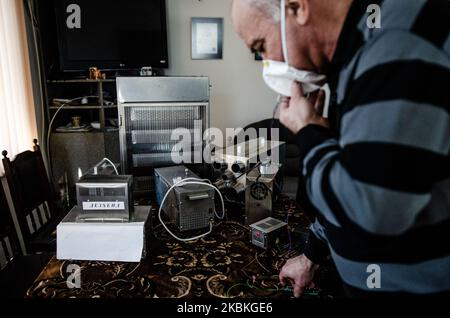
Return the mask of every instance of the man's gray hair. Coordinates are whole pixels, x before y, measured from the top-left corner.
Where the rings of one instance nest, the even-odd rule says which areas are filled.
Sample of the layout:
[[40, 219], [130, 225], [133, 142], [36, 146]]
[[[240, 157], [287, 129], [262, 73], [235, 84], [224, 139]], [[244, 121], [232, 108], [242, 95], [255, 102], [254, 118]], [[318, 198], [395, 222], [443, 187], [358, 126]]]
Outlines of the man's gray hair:
[[280, 13], [281, 0], [234, 0], [237, 1], [246, 1], [249, 5], [257, 8], [263, 12], [267, 17], [273, 20], [273, 22], [279, 22], [281, 19], [281, 11]]

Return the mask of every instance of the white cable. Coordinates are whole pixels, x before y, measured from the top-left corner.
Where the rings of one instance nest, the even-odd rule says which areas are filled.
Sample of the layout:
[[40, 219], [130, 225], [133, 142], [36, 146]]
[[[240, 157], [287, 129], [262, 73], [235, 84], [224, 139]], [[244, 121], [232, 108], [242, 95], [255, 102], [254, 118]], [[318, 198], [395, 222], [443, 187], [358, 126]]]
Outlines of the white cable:
[[119, 173], [116, 167], [113, 162], [109, 159], [108, 158], [104, 158], [103, 160], [108, 162], [113, 168], [117, 176], [118, 174], [119, 176]]
[[57, 116], [62, 109], [70, 103], [75, 101], [78, 100], [88, 98], [100, 98], [97, 96], [84, 96], [82, 97], [78, 97], [70, 100], [61, 105], [57, 110], [50, 121], [47, 133], [47, 156], [49, 163], [51, 162], [50, 157], [50, 137], [52, 126]]
[[200, 239], [212, 233], [213, 225], [211, 220], [210, 224], [210, 228], [208, 232], [198, 236], [191, 238], [181, 238], [176, 235], [171, 231], [169, 229], [164, 222], [161, 217], [162, 211], [164, 204], [172, 190], [173, 190], [177, 187], [181, 187], [187, 185], [193, 184], [198, 185], [205, 185], [210, 187], [214, 189], [219, 195], [221, 201], [222, 209], [222, 216], [218, 216], [217, 211], [214, 211], [215, 215], [221, 220], [223, 220], [225, 216], [225, 208], [224, 201], [222, 195], [218, 189], [212, 185], [210, 181], [206, 179], [186, 178], [176, 183], [172, 186], [169, 189], [166, 193], [160, 204], [158, 212], [158, 217], [161, 224], [170, 235], [174, 238], [180, 241], [184, 242], [188, 242]]
[[286, 29], [286, 11], [285, 0], [281, 0], [281, 28], [282, 46], [285, 63], [289, 65], [288, 54], [287, 38]]
[[273, 111], [273, 115], [272, 119], [274, 120], [276, 119], [280, 119], [276, 117], [278, 116], [276, 115], [279, 115], [279, 112], [283, 96], [282, 95], [278, 95], [277, 98], [275, 107]]

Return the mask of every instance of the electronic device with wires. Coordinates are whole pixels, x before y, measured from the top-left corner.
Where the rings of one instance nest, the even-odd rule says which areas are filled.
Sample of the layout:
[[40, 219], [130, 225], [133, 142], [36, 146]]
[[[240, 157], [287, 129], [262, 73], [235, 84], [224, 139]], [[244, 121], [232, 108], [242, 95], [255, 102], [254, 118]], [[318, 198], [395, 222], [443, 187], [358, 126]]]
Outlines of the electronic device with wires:
[[[198, 176], [184, 166], [168, 167], [155, 169], [155, 184], [157, 203], [161, 206], [162, 210], [180, 232], [202, 229], [206, 228], [210, 225], [214, 218], [215, 204], [215, 191], [213, 187], [207, 185], [204, 181], [196, 183], [195, 180], [199, 181]], [[182, 186], [181, 183], [186, 180], [186, 184]], [[180, 186], [175, 185], [180, 184]]]
[[[214, 183], [223, 193], [227, 202], [234, 202], [246, 205], [247, 197], [246, 192], [248, 189], [248, 175], [252, 175], [254, 169], [262, 167], [262, 174], [269, 174], [276, 175], [277, 179], [283, 177], [279, 172], [279, 168], [282, 167], [284, 161], [285, 143], [283, 142], [266, 140], [264, 137], [247, 141], [221, 150], [217, 150], [213, 159], [213, 168], [218, 178]], [[267, 170], [276, 168], [276, 172]], [[260, 219], [250, 221], [255, 222]], [[274, 196], [265, 196], [268, 197], [272, 198]]]
[[216, 150], [213, 160], [213, 166], [217, 171], [221, 171], [224, 173], [232, 173], [236, 178], [249, 171], [256, 165], [261, 162], [268, 160], [277, 164], [282, 164], [284, 157], [284, 149], [285, 143], [279, 141], [269, 140], [262, 138], [248, 140], [248, 141], [219, 150]]
[[288, 224], [280, 220], [269, 217], [254, 224], [250, 225], [251, 243], [258, 247], [262, 248], [266, 250], [272, 248], [276, 244], [277, 240], [283, 240], [283, 239], [287, 232], [287, 228]]
[[84, 175], [76, 184], [76, 189], [78, 205], [80, 209], [78, 220], [82, 222], [129, 222], [134, 207], [133, 196], [133, 176], [129, 175]]
[[246, 224], [249, 225], [271, 216], [272, 212], [272, 207], [276, 190], [275, 183], [276, 185], [279, 170], [279, 166], [268, 161], [260, 164], [249, 172], [246, 177], [247, 181], [245, 200]]

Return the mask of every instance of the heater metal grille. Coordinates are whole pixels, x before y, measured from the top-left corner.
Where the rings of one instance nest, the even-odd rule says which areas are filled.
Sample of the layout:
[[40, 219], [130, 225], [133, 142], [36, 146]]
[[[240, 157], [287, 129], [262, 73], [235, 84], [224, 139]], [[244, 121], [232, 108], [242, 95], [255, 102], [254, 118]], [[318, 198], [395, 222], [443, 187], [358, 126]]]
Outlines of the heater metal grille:
[[174, 165], [172, 153], [182, 154], [182, 158], [191, 158], [190, 162], [183, 163], [194, 163], [194, 159], [202, 158], [206, 143], [203, 139], [203, 134], [209, 127], [209, 79], [205, 77], [150, 77], [148, 78], [121, 78], [117, 79], [120, 123], [120, 136], [122, 172], [136, 176], [151, 176], [154, 168]]
[[182, 230], [193, 230], [205, 228], [209, 226], [210, 220], [212, 214], [206, 210], [202, 210], [204, 211], [197, 211], [180, 213], [179, 216], [180, 219], [179, 224], [179, 228]]
[[160, 104], [150, 104], [135, 106], [129, 106], [124, 109], [125, 119], [125, 127], [127, 155], [127, 165], [129, 169], [149, 167], [157, 167], [173, 164], [172, 153], [178, 153], [184, 150], [184, 156], [188, 157], [192, 159], [196, 152], [202, 152], [204, 143], [203, 138], [203, 133], [207, 126], [207, 112], [208, 104], [204, 103], [193, 104], [191, 103], [179, 104], [181, 103], [173, 104], [168, 103], [163, 106]]

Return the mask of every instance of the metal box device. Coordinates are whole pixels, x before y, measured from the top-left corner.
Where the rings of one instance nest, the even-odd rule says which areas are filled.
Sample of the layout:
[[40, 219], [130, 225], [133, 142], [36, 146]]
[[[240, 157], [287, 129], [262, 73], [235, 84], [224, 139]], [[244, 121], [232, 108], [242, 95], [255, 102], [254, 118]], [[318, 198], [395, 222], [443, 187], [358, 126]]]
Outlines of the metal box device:
[[261, 164], [261, 166], [255, 168], [246, 175], [247, 181], [245, 201], [246, 210], [246, 224], [249, 225], [271, 216], [272, 214], [272, 207], [274, 199], [275, 184], [279, 168], [275, 165], [271, 165]]
[[[122, 173], [131, 174], [135, 177], [135, 192], [144, 195], [152, 192], [153, 176], [153, 168], [172, 166], [180, 162], [175, 163], [172, 154], [183, 151], [183, 163], [203, 163], [203, 151], [207, 142], [202, 138], [210, 125], [210, 83], [208, 77], [118, 77], [117, 82], [118, 107], [120, 126], [120, 144]], [[177, 129], [183, 134], [183, 141], [175, 140], [171, 137]], [[187, 156], [191, 161], [186, 161]], [[178, 134], [176, 138], [181, 138]]]
[[287, 223], [281, 221], [277, 219], [271, 218], [267, 218], [250, 226], [251, 232], [251, 242], [255, 245], [264, 249], [268, 249], [272, 247], [275, 243], [277, 239], [281, 238], [287, 231]]
[[91, 223], [78, 221], [80, 217], [81, 211], [79, 207], [75, 206], [57, 227], [56, 243], [57, 251], [57, 260], [116, 262], [129, 262], [138, 263], [148, 255], [150, 246], [146, 243], [150, 241], [151, 229], [151, 206], [136, 206], [132, 218], [127, 222], [118, 223], [114, 222], [97, 222]]
[[255, 165], [260, 162], [269, 160], [270, 162], [281, 165], [284, 161], [285, 143], [278, 141], [267, 140], [264, 138], [257, 138], [259, 139], [254, 139], [216, 151], [214, 158], [213, 166], [216, 170], [220, 170], [234, 174], [237, 177], [249, 171]]
[[76, 189], [78, 205], [80, 209], [79, 220], [84, 221], [117, 222], [128, 222], [132, 214], [134, 205], [132, 192], [133, 186], [133, 177], [129, 175], [85, 175], [76, 184]]
[[[254, 139], [232, 146], [222, 149], [216, 150], [213, 160], [213, 167], [216, 174], [221, 174], [221, 178], [214, 183], [222, 192], [227, 191], [231, 191], [232, 196], [234, 196], [236, 201], [245, 201], [244, 193], [246, 192], [248, 181], [247, 174], [257, 165], [264, 162], [269, 162], [282, 168], [277, 176], [282, 177], [282, 169], [285, 156], [285, 143], [277, 141], [267, 140], [263, 138]], [[262, 219], [260, 218], [254, 221]]]
[[[175, 224], [179, 231], [185, 231], [201, 229], [208, 227], [214, 216], [215, 204], [215, 190], [205, 185], [193, 185], [179, 187], [175, 187], [169, 194], [162, 208], [164, 212], [169, 218], [171, 222]], [[198, 176], [184, 166], [176, 166], [172, 167], [162, 168], [155, 169], [155, 185], [157, 201], [160, 206], [163, 198], [171, 187], [178, 182], [187, 178], [198, 178]]]

